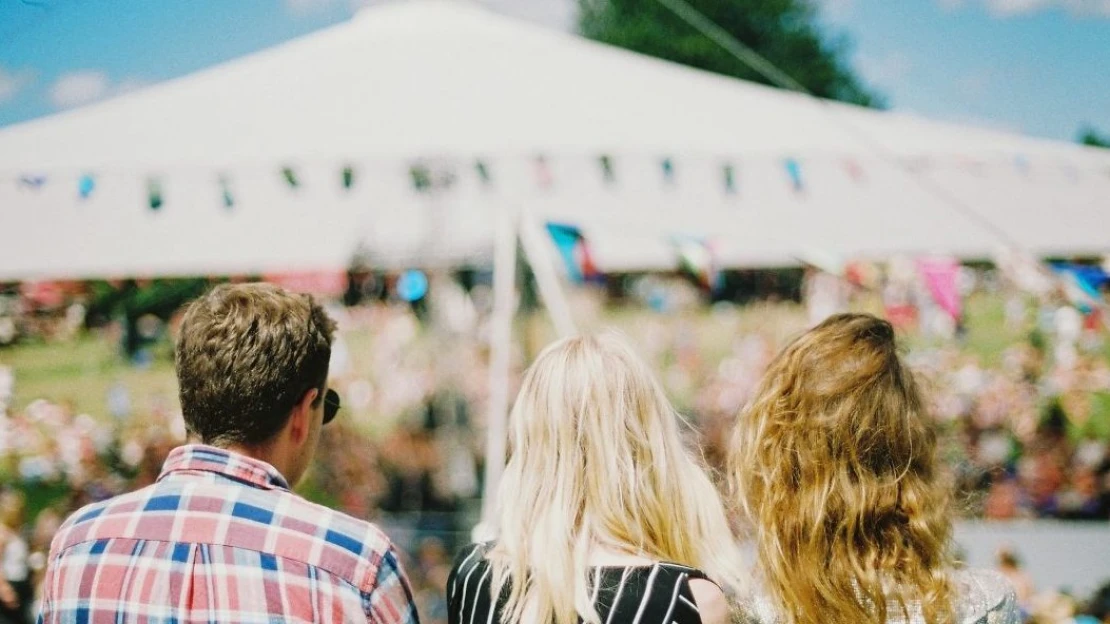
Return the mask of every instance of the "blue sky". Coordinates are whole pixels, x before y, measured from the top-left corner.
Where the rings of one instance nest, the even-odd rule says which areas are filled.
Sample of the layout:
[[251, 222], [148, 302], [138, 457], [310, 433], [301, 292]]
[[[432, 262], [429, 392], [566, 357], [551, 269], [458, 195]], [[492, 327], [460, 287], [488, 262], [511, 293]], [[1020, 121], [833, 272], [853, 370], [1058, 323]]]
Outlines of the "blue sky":
[[[1086, 123], [1110, 133], [1110, 0], [818, 0], [828, 27], [854, 40], [852, 60], [861, 74], [888, 97], [893, 108], [936, 118], [1071, 140]], [[347, 19], [358, 6], [375, 0], [0, 0], [0, 126], [66, 109], [181, 75]], [[492, 9], [558, 28], [572, 28], [574, 0], [484, 0]]]

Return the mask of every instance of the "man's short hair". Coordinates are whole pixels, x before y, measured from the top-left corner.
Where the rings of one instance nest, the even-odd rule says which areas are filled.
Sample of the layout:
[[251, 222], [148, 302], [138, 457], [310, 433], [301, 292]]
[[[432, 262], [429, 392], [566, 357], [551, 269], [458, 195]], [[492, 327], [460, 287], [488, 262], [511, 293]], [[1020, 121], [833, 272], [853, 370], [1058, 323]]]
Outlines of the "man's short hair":
[[175, 354], [180, 400], [187, 429], [204, 443], [219, 446], [236, 444], [255, 445], [267, 442], [284, 426], [294, 406], [313, 387], [323, 391], [326, 383], [335, 324], [311, 296], [290, 293], [277, 286], [263, 283], [218, 285], [188, 306], [181, 324]]

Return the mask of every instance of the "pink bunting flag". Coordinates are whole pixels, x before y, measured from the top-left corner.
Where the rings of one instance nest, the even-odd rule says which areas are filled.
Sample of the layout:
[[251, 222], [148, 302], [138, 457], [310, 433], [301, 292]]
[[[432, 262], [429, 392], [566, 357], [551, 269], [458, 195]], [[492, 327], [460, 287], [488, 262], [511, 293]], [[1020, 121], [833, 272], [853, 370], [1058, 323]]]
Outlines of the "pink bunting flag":
[[958, 320], [961, 315], [961, 301], [959, 291], [958, 280], [960, 265], [955, 259], [944, 257], [920, 258], [917, 263], [918, 270], [933, 300], [954, 320]]

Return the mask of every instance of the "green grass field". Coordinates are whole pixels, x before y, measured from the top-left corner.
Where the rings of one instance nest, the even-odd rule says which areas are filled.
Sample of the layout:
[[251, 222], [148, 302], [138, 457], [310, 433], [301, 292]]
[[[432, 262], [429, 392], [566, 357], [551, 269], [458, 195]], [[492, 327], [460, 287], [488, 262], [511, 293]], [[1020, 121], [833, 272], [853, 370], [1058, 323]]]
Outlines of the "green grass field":
[[[146, 368], [138, 368], [124, 362], [114, 341], [95, 331], [70, 342], [58, 343], [25, 342], [0, 351], [0, 365], [10, 366], [16, 374], [14, 408], [19, 411], [31, 401], [42, 398], [70, 405], [75, 413], [87, 413], [95, 417], [106, 415], [108, 393], [113, 384], [122, 383], [130, 392], [133, 409], [138, 412], [152, 405], [176, 401], [177, 393], [168, 338], [157, 344], [152, 364]], [[730, 348], [736, 333], [770, 330], [776, 340], [784, 340], [804, 325], [804, 310], [793, 303], [751, 305], [741, 308], [726, 322], [709, 313], [680, 313], [672, 321], [692, 328], [700, 351], [707, 361], [716, 361]], [[1006, 347], [1027, 338], [1028, 330], [1012, 332], [1005, 328], [1001, 299], [979, 295], [966, 300], [968, 330], [964, 350], [978, 355], [985, 367], [997, 366]], [[644, 310], [623, 308], [605, 311], [600, 317], [584, 323], [587, 329], [605, 326], [628, 329], [657, 316]], [[535, 318], [528, 324], [518, 323], [513, 339], [527, 341], [532, 354], [554, 335], [550, 327], [542, 318]], [[354, 370], [361, 370], [374, 342], [371, 329], [346, 333]], [[862, 310], [877, 311], [875, 301], [863, 301], [856, 305]], [[910, 347], [926, 346], [924, 339], [908, 337]], [[1105, 356], [1110, 360], [1110, 340]]]

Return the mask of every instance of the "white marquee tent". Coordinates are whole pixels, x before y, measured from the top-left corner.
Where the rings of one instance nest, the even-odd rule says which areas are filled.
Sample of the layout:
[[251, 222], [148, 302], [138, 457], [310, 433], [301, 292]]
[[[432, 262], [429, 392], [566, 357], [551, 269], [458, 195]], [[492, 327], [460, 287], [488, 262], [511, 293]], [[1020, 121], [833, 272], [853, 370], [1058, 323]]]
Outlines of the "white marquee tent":
[[[350, 21], [259, 53], [111, 100], [0, 130], [0, 212], [7, 235], [0, 247], [0, 279], [138, 274], [215, 274], [342, 268], [360, 248], [382, 264], [447, 263], [490, 257], [497, 209], [522, 206], [538, 218], [580, 225], [603, 269], [664, 268], [676, 264], [670, 236], [712, 237], [723, 265], [788, 264], [811, 250], [835, 256], [879, 256], [896, 252], [940, 252], [985, 258], [1005, 242], [1039, 253], [1098, 253], [1110, 251], [1110, 230], [1101, 216], [1110, 208], [1110, 152], [839, 105], [685, 68], [501, 17], [461, 2], [423, 0], [368, 9]], [[450, 188], [432, 193], [414, 191], [408, 168], [419, 161], [453, 178]], [[149, 184], [157, 185], [164, 203], [156, 212], [148, 204]], [[796, 191], [783, 163], [796, 161], [802, 189]], [[96, 187], [82, 199], [78, 180], [91, 175]], [[611, 157], [612, 180], [603, 179], [599, 156]], [[280, 172], [292, 167], [299, 183], [292, 189]], [[345, 166], [355, 175], [349, 190], [339, 182]], [[492, 180], [483, 183], [474, 164], [483, 161]], [[733, 190], [724, 185], [724, 166], [732, 166]], [[662, 159], [670, 159], [671, 175], [662, 174]]]
[[[494, 488], [503, 458], [516, 230], [520, 235], [561, 334], [569, 330], [569, 316], [539, 242], [543, 220], [574, 224], [584, 231], [602, 270], [674, 268], [673, 236], [688, 235], [712, 239], [719, 264], [737, 266], [792, 264], [810, 254], [826, 258], [932, 252], [987, 258], [1004, 245], [1047, 255], [1110, 252], [1110, 232], [1103, 215], [1110, 207], [1110, 152], [833, 104], [685, 68], [506, 19], [458, 2], [419, 0], [372, 9], [343, 24], [227, 64], [94, 105], [0, 130], [0, 279], [137, 275], [234, 274], [346, 268], [357, 252], [385, 265], [450, 264], [494, 257], [495, 285], [486, 483]], [[422, 192], [414, 190], [409, 171], [415, 162], [451, 184]], [[609, 156], [611, 178], [602, 175], [602, 155]], [[150, 205], [152, 187], [163, 201], [156, 211]], [[340, 182], [347, 167], [354, 180], [349, 189]], [[283, 177], [284, 167], [298, 180], [295, 189]], [[478, 175], [479, 160], [491, 179]]]

